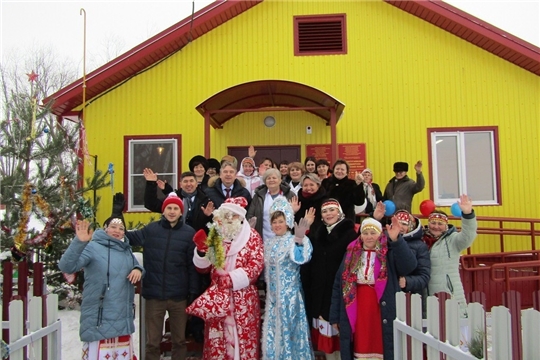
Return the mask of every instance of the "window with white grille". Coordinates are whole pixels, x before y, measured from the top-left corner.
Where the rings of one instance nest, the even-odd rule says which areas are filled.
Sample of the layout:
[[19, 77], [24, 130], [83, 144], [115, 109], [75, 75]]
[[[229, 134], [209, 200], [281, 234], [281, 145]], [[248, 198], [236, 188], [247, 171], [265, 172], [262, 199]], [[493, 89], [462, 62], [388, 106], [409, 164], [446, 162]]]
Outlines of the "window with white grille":
[[126, 183], [124, 187], [127, 188], [127, 203], [128, 211], [147, 211], [144, 207], [144, 194], [146, 185], [146, 181], [143, 175], [143, 168], [149, 168], [158, 174], [158, 179], [166, 181], [174, 188], [177, 188], [178, 180], [177, 174], [180, 167], [179, 162], [180, 136], [157, 135], [159, 136], [126, 136], [124, 139], [125, 151], [124, 155], [125, 161]]

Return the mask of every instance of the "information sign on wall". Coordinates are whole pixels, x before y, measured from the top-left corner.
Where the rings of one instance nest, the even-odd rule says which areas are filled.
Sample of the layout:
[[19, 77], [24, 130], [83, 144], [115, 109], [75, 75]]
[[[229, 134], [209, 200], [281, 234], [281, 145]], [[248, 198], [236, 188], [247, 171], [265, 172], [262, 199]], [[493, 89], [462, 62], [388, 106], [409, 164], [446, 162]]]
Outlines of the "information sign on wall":
[[[366, 159], [366, 143], [346, 143], [344, 144], [338, 144], [338, 158], [346, 160], [350, 166], [349, 177], [354, 178], [355, 172], [364, 170], [367, 166]], [[317, 159], [326, 159], [330, 161], [331, 157], [331, 144], [313, 144], [311, 145], [306, 145], [306, 156], [313, 156]]]

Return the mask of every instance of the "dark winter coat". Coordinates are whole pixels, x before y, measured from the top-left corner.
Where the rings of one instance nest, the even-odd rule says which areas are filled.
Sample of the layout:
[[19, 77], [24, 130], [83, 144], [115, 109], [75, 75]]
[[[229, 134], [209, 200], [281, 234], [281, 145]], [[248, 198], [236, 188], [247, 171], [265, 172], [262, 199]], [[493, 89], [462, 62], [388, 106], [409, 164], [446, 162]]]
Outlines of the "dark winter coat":
[[[384, 360], [394, 360], [393, 327], [393, 322], [396, 317], [396, 309], [395, 294], [400, 291], [398, 278], [407, 274], [414, 270], [417, 265], [416, 258], [401, 236], [396, 242], [388, 240], [387, 267], [387, 281], [384, 292], [379, 302], [380, 306], [383, 335]], [[342, 276], [344, 269], [344, 260], [341, 264], [336, 276], [333, 288], [332, 302], [330, 312], [330, 324], [339, 324], [340, 334], [340, 348], [342, 360], [353, 360], [353, 337], [343, 298], [342, 283]]]
[[393, 200], [397, 210], [406, 210], [411, 213], [412, 200], [414, 195], [424, 189], [425, 185], [425, 180], [422, 173], [417, 174], [416, 182], [407, 176], [399, 180], [393, 177], [386, 186], [383, 198], [385, 200]]
[[[246, 219], [250, 220], [254, 215], [256, 218], [255, 230], [263, 237], [263, 223], [264, 201], [269, 188], [265, 185], [261, 185], [255, 190], [253, 198], [246, 215]], [[287, 184], [282, 182], [280, 186], [281, 190], [283, 196], [289, 200], [295, 196], [296, 196], [290, 189], [290, 188]]]
[[[201, 208], [207, 205], [209, 200], [208, 196], [198, 187], [196, 193], [191, 209], [185, 206], [185, 214], [183, 214], [182, 218], [185, 222], [196, 230], [203, 229], [211, 218], [206, 216]], [[156, 181], [146, 181], [146, 184], [144, 198], [144, 204], [145, 208], [153, 212], [162, 213], [162, 208], [163, 200], [158, 198], [158, 189]], [[166, 196], [174, 190], [169, 186], [163, 190], [164, 195]], [[176, 194], [184, 201], [181, 189], [176, 190]]]
[[[216, 209], [220, 207], [226, 199], [224, 194], [222, 190], [222, 180], [219, 178], [209, 178], [208, 186], [205, 190], [206, 194], [213, 203]], [[235, 179], [231, 193], [231, 197], [243, 197], [247, 200], [248, 204], [251, 202], [252, 198], [249, 191], [242, 184], [238, 179]]]
[[401, 290], [406, 292], [410, 292], [419, 294], [423, 296], [426, 289], [429, 283], [431, 270], [431, 263], [429, 251], [427, 246], [422, 239], [423, 233], [423, 229], [419, 219], [415, 219], [416, 223], [415, 229], [408, 233], [403, 235], [403, 237], [409, 247], [415, 255], [417, 262], [417, 267], [412, 272], [405, 276], [406, 282], [406, 288]]
[[316, 193], [309, 197], [306, 197], [301, 188], [298, 194], [298, 200], [300, 203], [300, 208], [295, 214], [295, 222], [297, 223], [305, 216], [305, 212], [312, 207], [315, 209], [315, 218], [313, 223], [310, 227], [310, 232], [306, 235], [311, 238], [310, 234], [316, 232], [319, 227], [323, 224], [322, 219], [321, 208], [323, 201], [327, 199], [326, 193], [325, 189], [321, 186]]
[[[80, 320], [80, 339], [84, 342], [91, 342], [134, 333], [134, 285], [126, 278], [135, 267], [143, 271], [134, 256], [128, 243], [120, 241], [106, 234], [104, 230], [95, 230], [91, 242], [82, 242], [76, 236], [60, 260], [59, 265], [60, 270], [67, 273], [74, 273], [84, 268], [84, 280]], [[104, 296], [102, 301], [99, 299]]]
[[336, 273], [340, 265], [348, 245], [357, 238], [357, 234], [354, 223], [350, 220], [345, 218], [334, 227], [329, 234], [325, 225], [321, 226], [316, 233], [311, 238], [313, 249], [311, 261], [303, 265], [301, 269], [302, 273], [302, 282], [306, 301], [306, 311], [309, 319], [321, 317], [328, 321], [332, 295], [332, 291]]
[[140, 230], [125, 232], [131, 246], [143, 246], [143, 262], [147, 273], [143, 283], [142, 294], [145, 299], [158, 299], [163, 300], [168, 299], [178, 301], [187, 300], [189, 296], [194, 296], [200, 293], [199, 277], [192, 260], [195, 246], [192, 240], [196, 230], [180, 221], [172, 228], [169, 222], [163, 216], [159, 221], [153, 222]]
[[355, 221], [356, 214], [354, 206], [363, 204], [365, 199], [365, 194], [362, 185], [358, 186], [355, 181], [346, 177], [342, 179], [338, 179], [333, 175], [322, 181], [321, 187], [325, 189], [327, 197], [338, 200], [345, 215], [349, 219]]

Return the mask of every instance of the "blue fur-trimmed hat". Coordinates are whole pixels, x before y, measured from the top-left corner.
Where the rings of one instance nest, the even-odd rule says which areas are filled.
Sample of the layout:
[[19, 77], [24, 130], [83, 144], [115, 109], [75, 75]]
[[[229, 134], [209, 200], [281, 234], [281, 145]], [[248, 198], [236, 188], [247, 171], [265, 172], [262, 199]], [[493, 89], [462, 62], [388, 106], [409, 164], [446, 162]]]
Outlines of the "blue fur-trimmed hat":
[[280, 195], [280, 196], [276, 197], [274, 201], [269, 210], [270, 215], [277, 211], [284, 213], [287, 225], [290, 229], [294, 229], [294, 212], [291, 205], [285, 197]]

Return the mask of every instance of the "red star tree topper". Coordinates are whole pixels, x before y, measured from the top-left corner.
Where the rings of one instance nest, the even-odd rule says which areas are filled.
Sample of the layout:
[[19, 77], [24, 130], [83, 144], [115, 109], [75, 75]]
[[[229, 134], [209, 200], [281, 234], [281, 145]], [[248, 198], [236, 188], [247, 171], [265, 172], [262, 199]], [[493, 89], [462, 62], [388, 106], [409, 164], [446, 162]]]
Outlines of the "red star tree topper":
[[26, 74], [28, 77], [28, 81], [33, 82], [37, 80], [38, 76], [39, 75], [35, 73], [33, 69], [32, 72], [28, 74]]

